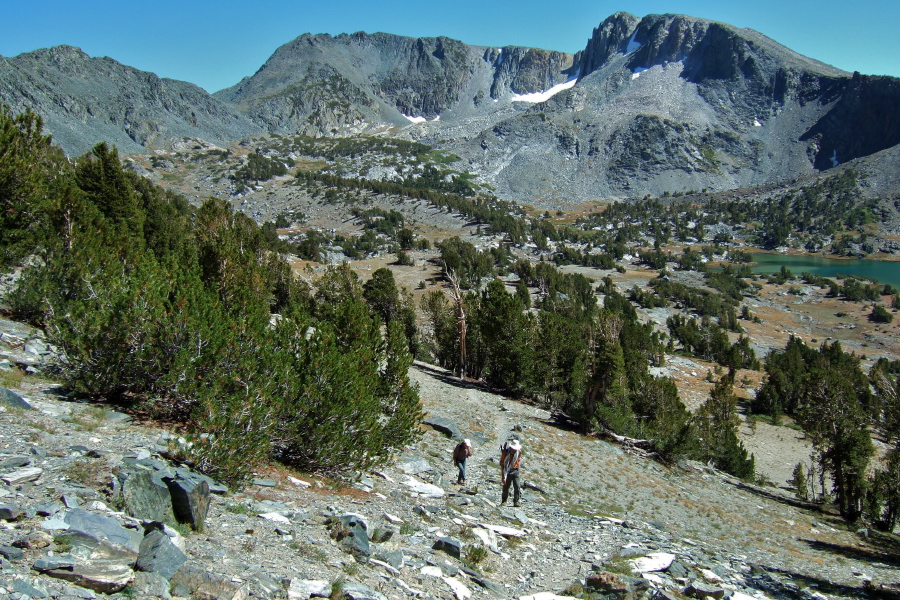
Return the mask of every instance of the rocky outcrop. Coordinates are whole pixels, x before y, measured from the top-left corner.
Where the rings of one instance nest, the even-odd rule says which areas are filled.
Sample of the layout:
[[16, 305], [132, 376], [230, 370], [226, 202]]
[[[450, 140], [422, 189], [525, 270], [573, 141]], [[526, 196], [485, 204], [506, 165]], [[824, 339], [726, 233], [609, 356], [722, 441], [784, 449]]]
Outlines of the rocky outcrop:
[[[552, 425], [548, 411], [502, 398], [474, 386], [463, 393], [430, 368], [412, 370], [425, 402], [467, 432], [475, 443], [466, 487], [442, 486], [442, 474], [454, 470], [447, 457], [454, 443], [437, 430], [425, 430], [422, 440], [404, 449], [405, 457], [344, 481], [295, 476], [273, 466], [245, 490], [232, 493], [164, 458], [171, 434], [124, 419], [111, 412], [91, 429], [79, 426], [96, 407], [69, 400], [41, 379], [25, 378], [15, 391], [37, 409], [16, 411], [0, 404], [0, 465], [9, 469], [38, 468], [34, 477], [0, 482], [0, 598], [116, 598], [207, 599], [412, 598], [509, 598], [549, 600], [591, 594], [610, 599], [731, 597], [735, 599], [860, 597], [873, 589], [889, 597], [900, 570], [888, 560], [872, 571], [874, 547], [822, 521], [819, 511], [804, 511], [778, 489], [748, 486], [694, 462], [670, 469]], [[150, 473], [151, 480], [197, 479], [220, 493], [209, 496], [202, 533], [153, 519], [168, 514], [167, 501], [132, 503], [126, 499], [129, 482], [143, 481], [139, 473]], [[547, 487], [546, 495], [525, 485], [522, 508], [500, 506], [496, 447], [513, 431], [524, 440], [524, 476]], [[798, 588], [795, 581], [816, 581], [815, 592]], [[858, 548], [836, 560], [834, 548]], [[409, 477], [412, 470], [429, 482]]]
[[855, 72], [851, 81], [833, 107], [802, 136], [800, 140], [815, 140], [817, 149], [814, 161], [816, 168], [824, 170], [845, 162], [874, 154], [880, 151], [900, 144], [900, 78], [863, 76]]

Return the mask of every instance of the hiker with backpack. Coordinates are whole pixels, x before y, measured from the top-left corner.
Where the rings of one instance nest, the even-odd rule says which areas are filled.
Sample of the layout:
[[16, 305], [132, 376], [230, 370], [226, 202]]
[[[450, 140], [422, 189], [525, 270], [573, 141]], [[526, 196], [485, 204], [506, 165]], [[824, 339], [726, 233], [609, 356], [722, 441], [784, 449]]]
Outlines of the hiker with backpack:
[[455, 465], [458, 469], [458, 475], [457, 484], [462, 485], [466, 483], [466, 476], [465, 469], [466, 459], [473, 454], [471, 443], [469, 439], [465, 439], [456, 446], [453, 452], [453, 460]]
[[502, 491], [501, 505], [505, 503], [508, 499], [510, 484], [513, 488], [513, 506], [519, 507], [520, 495], [519, 470], [522, 450], [520, 442], [516, 439], [512, 439], [505, 443], [501, 448], [501, 456], [500, 461], [502, 484], [503, 484]]

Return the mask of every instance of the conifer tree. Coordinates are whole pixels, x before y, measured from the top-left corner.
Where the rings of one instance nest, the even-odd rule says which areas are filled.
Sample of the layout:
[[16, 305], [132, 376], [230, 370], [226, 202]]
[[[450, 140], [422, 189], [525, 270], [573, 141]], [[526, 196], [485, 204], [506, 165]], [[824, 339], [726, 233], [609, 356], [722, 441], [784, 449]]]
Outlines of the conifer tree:
[[708, 399], [695, 414], [694, 420], [699, 440], [699, 457], [719, 469], [743, 479], [751, 479], [755, 474], [755, 460], [747, 451], [737, 437], [737, 429], [740, 422], [737, 416], [737, 398], [733, 391], [733, 372], [721, 377], [715, 385]]
[[822, 470], [831, 476], [840, 514], [849, 521], [855, 521], [862, 513], [866, 487], [866, 468], [874, 451], [868, 429], [869, 419], [866, 409], [869, 399], [869, 385], [859, 367], [859, 359], [842, 351], [839, 342], [823, 344], [818, 357], [811, 366], [803, 386], [798, 418], [806, 434], [812, 443]]
[[107, 220], [115, 226], [120, 227], [132, 244], [144, 245], [144, 222], [146, 217], [140, 202], [119, 160], [118, 153], [115, 148], [110, 149], [105, 142], [101, 142], [79, 160], [76, 167], [76, 180], [79, 187], [90, 201], [96, 205]]

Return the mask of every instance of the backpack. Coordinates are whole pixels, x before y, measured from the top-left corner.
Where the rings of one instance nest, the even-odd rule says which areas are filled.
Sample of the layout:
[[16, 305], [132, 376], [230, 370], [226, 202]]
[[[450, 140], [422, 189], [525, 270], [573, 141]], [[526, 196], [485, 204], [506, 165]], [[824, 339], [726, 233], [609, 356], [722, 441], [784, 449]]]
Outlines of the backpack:
[[460, 442], [455, 448], [452, 454], [452, 461], [455, 463], [465, 460], [465, 451], [466, 447], [464, 443]]

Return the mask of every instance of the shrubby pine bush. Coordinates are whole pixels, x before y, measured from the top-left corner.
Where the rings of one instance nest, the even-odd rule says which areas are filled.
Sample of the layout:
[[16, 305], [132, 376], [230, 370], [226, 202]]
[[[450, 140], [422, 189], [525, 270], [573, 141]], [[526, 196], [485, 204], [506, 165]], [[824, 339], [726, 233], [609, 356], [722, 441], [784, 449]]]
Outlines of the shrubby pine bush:
[[241, 483], [258, 464], [273, 457], [307, 471], [335, 472], [369, 467], [414, 439], [422, 415], [417, 391], [407, 377], [416, 325], [408, 317], [409, 305], [394, 288], [372, 296], [370, 305], [357, 278], [347, 267], [329, 270], [314, 290], [300, 284], [274, 250], [272, 236], [245, 215], [233, 212], [227, 203], [212, 197], [194, 210], [183, 198], [157, 188], [122, 167], [115, 150], [103, 144], [71, 163], [41, 133], [40, 119], [30, 113], [14, 118], [4, 109], [0, 114], [0, 203], [4, 207], [0, 250], [6, 267], [30, 256], [17, 289], [6, 299], [17, 314], [45, 327], [49, 340], [62, 350], [61, 379], [75, 391], [146, 410], [160, 418], [182, 424], [188, 441], [176, 449], [183, 460], [230, 483]]

